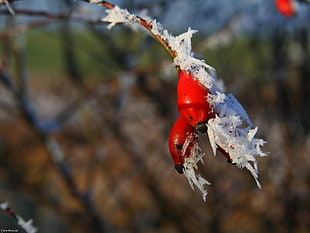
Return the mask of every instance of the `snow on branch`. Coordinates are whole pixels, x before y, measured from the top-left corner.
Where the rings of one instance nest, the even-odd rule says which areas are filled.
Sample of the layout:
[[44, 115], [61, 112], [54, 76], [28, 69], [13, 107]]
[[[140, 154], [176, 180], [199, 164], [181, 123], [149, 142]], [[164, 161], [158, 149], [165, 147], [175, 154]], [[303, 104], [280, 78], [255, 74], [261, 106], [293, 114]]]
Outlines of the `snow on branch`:
[[20, 227], [28, 233], [35, 233], [37, 232], [37, 228], [33, 226], [33, 220], [31, 219], [27, 221], [25, 221], [22, 217], [18, 215], [13, 211], [8, 203], [9, 202], [4, 202], [0, 203], [0, 209], [4, 211], [12, 217], [14, 218], [14, 219]]
[[10, 3], [11, 2], [16, 1], [14, 0], [0, 0], [0, 6], [4, 4], [5, 4], [9, 12], [13, 15], [15, 15], [15, 13], [13, 9], [11, 8]]
[[130, 14], [126, 9], [122, 9], [117, 6], [116, 6], [112, 9], [110, 9], [106, 10], [107, 16], [102, 19], [102, 21], [111, 23], [106, 27], [109, 29], [110, 29], [116, 25], [116, 24], [121, 23], [133, 24], [136, 20], [137, 19], [135, 15], [134, 14]]

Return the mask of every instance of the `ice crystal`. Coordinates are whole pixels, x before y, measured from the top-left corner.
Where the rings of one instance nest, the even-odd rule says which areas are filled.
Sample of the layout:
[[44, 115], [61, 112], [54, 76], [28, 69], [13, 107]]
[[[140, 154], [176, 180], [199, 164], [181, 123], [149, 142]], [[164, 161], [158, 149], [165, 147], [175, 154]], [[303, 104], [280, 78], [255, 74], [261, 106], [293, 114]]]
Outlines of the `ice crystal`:
[[33, 221], [32, 219], [31, 219], [27, 221], [26, 221], [21, 217], [17, 215], [18, 224], [28, 233], [35, 233], [37, 232], [37, 228], [32, 225]]
[[129, 13], [126, 9], [122, 9], [117, 6], [115, 6], [115, 7], [111, 9], [107, 9], [106, 12], [107, 13], [106, 17], [103, 18], [102, 21], [111, 23], [106, 27], [109, 29], [110, 29], [116, 25], [116, 24], [121, 23], [133, 24], [135, 22], [136, 16], [133, 14]]
[[4, 202], [0, 203], [0, 209], [5, 210], [8, 208], [9, 208], [9, 206], [8, 202]]
[[97, 4], [102, 2], [102, 0], [91, 0], [88, 2], [92, 3]]
[[199, 161], [203, 162], [203, 156], [205, 155], [200, 148], [196, 139], [197, 135], [191, 135], [193, 134], [188, 135], [183, 146], [182, 151], [184, 157], [187, 150], [190, 145], [194, 145], [190, 148], [190, 154], [188, 158], [186, 158], [184, 164], [183, 163], [184, 169], [184, 174], [188, 180], [189, 184], [194, 191], [194, 186], [195, 184], [200, 191], [201, 191], [203, 198], [204, 201], [206, 201], [207, 194], [207, 190], [203, 187], [206, 185], [210, 185], [211, 183], [209, 182], [200, 175], [195, 173], [195, 169], [198, 169], [197, 164]]

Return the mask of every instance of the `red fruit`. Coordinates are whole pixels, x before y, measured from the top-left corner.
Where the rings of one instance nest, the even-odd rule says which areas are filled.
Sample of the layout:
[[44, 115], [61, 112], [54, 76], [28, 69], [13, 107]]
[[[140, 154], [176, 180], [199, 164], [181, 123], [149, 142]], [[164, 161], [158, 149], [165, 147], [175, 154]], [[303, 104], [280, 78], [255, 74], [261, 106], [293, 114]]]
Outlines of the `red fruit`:
[[[184, 159], [189, 157], [191, 152], [191, 150], [195, 144], [196, 143], [198, 143], [198, 136], [193, 127], [189, 124], [187, 122], [181, 115], [177, 120], [172, 129], [170, 134], [169, 141], [169, 148], [171, 156], [174, 161], [176, 170], [180, 173], [183, 173], [183, 167]], [[184, 145], [186, 140], [188, 140], [189, 144]], [[187, 146], [186, 148], [184, 147]]]
[[276, 6], [279, 11], [284, 15], [288, 17], [291, 17], [295, 15], [296, 14], [296, 10], [297, 4], [295, 0], [276, 0]]
[[178, 107], [179, 111], [186, 121], [197, 130], [202, 132], [206, 132], [206, 127], [204, 123], [211, 118], [214, 117], [211, 107], [207, 100], [207, 97], [210, 92], [208, 88], [201, 84], [191, 73], [181, 70], [179, 74], [178, 93]]

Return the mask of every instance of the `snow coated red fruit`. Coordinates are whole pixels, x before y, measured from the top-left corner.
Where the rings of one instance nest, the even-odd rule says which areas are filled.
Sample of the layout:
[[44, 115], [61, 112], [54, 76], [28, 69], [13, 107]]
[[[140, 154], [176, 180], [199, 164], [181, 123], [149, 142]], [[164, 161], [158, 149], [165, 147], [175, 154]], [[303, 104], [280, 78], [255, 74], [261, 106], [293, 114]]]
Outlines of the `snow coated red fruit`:
[[276, 0], [276, 6], [279, 11], [284, 15], [288, 17], [291, 17], [295, 15], [296, 13], [296, 8], [297, 2], [296, 4], [295, 0]]
[[[178, 108], [181, 115], [177, 120], [170, 133], [169, 142], [169, 147], [170, 153], [175, 164], [175, 168], [179, 173], [183, 173], [183, 165], [186, 158], [190, 157], [191, 153], [195, 153], [194, 149], [198, 144], [198, 132], [205, 133], [207, 132], [207, 128], [206, 124], [208, 120], [215, 117], [215, 115], [210, 104], [209, 103], [207, 98], [210, 93], [209, 89], [200, 83], [198, 79], [194, 77], [191, 73], [181, 70], [179, 74], [178, 93]], [[223, 153], [230, 163], [231, 159], [228, 153], [222, 148], [217, 145], [219, 150]]]
[[209, 89], [200, 83], [198, 79], [194, 77], [191, 73], [182, 70], [179, 72], [178, 95], [178, 108], [180, 113], [188, 123], [192, 126], [197, 130], [202, 132], [202, 133], [206, 132], [206, 128], [205, 124], [210, 118], [214, 117], [211, 107], [207, 100], [207, 97], [209, 93]]
[[[183, 173], [183, 169], [184, 159], [189, 157], [192, 149], [195, 143], [198, 143], [198, 136], [193, 127], [185, 121], [185, 119], [181, 116], [179, 116], [171, 131], [169, 139], [169, 148], [171, 156], [174, 161], [176, 170], [180, 173]], [[186, 141], [187, 139], [188, 145], [184, 145]]]
[[214, 116], [213, 112], [207, 98], [210, 93], [208, 88], [201, 84], [198, 79], [194, 77], [191, 73], [182, 70], [179, 72], [178, 95], [178, 108], [181, 115], [177, 120], [171, 131], [169, 139], [169, 150], [174, 161], [176, 170], [180, 173], [183, 173], [183, 166], [185, 158], [189, 157], [194, 147], [198, 142], [198, 135], [197, 131], [204, 133], [207, 131], [206, 122]]

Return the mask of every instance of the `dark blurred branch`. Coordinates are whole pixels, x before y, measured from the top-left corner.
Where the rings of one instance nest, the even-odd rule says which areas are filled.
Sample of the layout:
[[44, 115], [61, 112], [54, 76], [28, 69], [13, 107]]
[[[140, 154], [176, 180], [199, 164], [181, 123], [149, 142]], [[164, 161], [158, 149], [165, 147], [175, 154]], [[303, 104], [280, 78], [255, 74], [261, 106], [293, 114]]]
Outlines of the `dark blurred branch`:
[[[14, 9], [15, 14], [17, 15], [33, 17], [41, 17], [46, 19], [55, 20], [73, 20], [77, 21], [94, 24], [101, 24], [103, 23], [101, 19], [95, 20], [87, 19], [72, 15], [72, 11], [70, 11], [63, 13], [57, 13], [59, 14], [52, 13], [45, 11], [36, 10], [22, 9]], [[10, 13], [8, 11], [4, 10], [0, 10], [0, 15], [10, 15]]]
[[[14, 9], [15, 14], [18, 15], [31, 16], [42, 17], [51, 19], [66, 20], [70, 19], [71, 17], [71, 12], [56, 14], [51, 13], [46, 11], [35, 10], [21, 9]], [[10, 13], [5, 10], [0, 10], [0, 14], [3, 15], [10, 15], [8, 14]]]
[[[72, 30], [70, 22], [66, 20], [62, 25], [60, 28], [60, 30], [62, 38], [62, 44], [65, 62], [66, 65], [65, 65], [68, 76], [71, 79], [72, 83], [78, 87], [83, 88], [83, 79], [82, 75], [75, 52], [74, 45], [74, 37], [72, 33]], [[73, 9], [73, 2], [70, 0], [65, 0], [64, 2], [66, 6], [69, 9], [70, 13]]]
[[14, 27], [8, 29], [1, 32], [0, 33], [0, 40], [1, 40], [13, 37], [20, 34], [32, 29], [40, 27], [45, 26], [53, 22], [52, 20], [48, 19], [43, 19], [45, 20], [40, 20], [26, 24], [19, 25], [15, 25]]
[[10, 14], [14, 15], [15, 14], [13, 9], [11, 8], [10, 3], [14, 2], [16, 0], [0, 0], [0, 7], [2, 5], [6, 5], [6, 6], [8, 10], [9, 13], [10, 11]]
[[6, 5], [4, 4], [15, 2], [19, 0], [0, 0], [0, 7], [2, 5]]
[[[0, 39], [2, 39], [9, 38], [18, 34], [23, 33], [31, 29], [37, 28], [48, 25], [55, 22], [56, 21], [64, 21], [73, 20], [77, 22], [81, 22], [91, 24], [100, 24], [104, 23], [100, 20], [102, 19], [94, 20], [86, 19], [73, 16], [71, 12], [57, 14], [53, 14], [45, 11], [29, 10], [18, 9], [14, 9], [15, 15], [20, 15], [37, 17], [41, 17], [44, 19], [40, 19], [32, 22], [16, 25], [5, 30], [1, 32], [0, 33]], [[4, 10], [0, 10], [0, 15], [10, 15], [8, 11]]]
[[49, 128], [46, 128], [42, 122], [38, 114], [31, 104], [28, 94], [28, 81], [26, 71], [25, 57], [23, 43], [24, 42], [20, 41], [19, 45], [14, 48], [14, 52], [17, 66], [16, 65], [17, 70], [16, 74], [18, 79], [14, 82], [12, 77], [3, 69], [5, 68], [0, 69], [0, 81], [12, 95], [17, 103], [17, 107], [25, 120], [41, 141], [45, 146], [52, 161], [56, 166], [61, 176], [72, 195], [79, 203], [84, 210], [90, 221], [88, 228], [98, 232], [106, 232], [106, 226], [103, 219], [98, 214], [89, 195], [80, 192], [74, 178], [69, 165], [66, 161], [64, 151], [61, 146], [50, 134]]
[[1, 71], [0, 74], [0, 79], [2, 82], [12, 93], [14, 95], [18, 105], [18, 108], [24, 117], [24, 118], [29, 125], [37, 135], [45, 146], [46, 147], [52, 161], [56, 166], [59, 172], [67, 187], [75, 198], [81, 205], [87, 214], [91, 221], [91, 227], [98, 232], [106, 232], [106, 227], [102, 218], [98, 214], [89, 196], [80, 192], [74, 179], [71, 171], [70, 166], [65, 160], [65, 155], [63, 150], [59, 143], [51, 136], [50, 136], [48, 131], [43, 127], [37, 114], [31, 105], [28, 98], [24, 95], [22, 95], [11, 81], [11, 79], [8, 75]]

